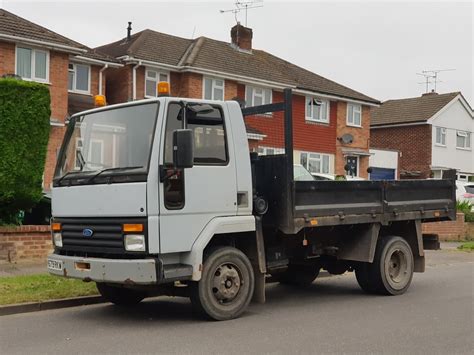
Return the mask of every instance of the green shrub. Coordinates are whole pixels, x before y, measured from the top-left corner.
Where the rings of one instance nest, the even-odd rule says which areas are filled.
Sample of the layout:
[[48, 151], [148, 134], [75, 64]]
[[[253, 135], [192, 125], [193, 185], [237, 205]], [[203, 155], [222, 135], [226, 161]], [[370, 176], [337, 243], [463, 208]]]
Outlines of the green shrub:
[[49, 133], [50, 103], [50, 94], [46, 85], [12, 79], [0, 79], [0, 224], [18, 224], [21, 211], [29, 209], [42, 198], [42, 178], [44, 170]]

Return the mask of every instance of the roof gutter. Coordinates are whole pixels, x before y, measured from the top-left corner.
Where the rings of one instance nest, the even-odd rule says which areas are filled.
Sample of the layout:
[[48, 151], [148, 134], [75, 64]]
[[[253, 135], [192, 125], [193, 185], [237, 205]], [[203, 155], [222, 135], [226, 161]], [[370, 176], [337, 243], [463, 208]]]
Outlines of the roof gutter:
[[373, 107], [380, 107], [380, 104], [377, 104], [373, 102], [369, 102], [367, 101], [354, 99], [342, 96], [333, 95], [319, 92], [317, 91], [313, 91], [301, 89], [294, 89], [293, 92], [302, 94], [307, 95], [314, 95], [323, 98], [334, 99], [338, 100], [343, 101], [360, 104]]
[[113, 68], [118, 68], [123, 67], [123, 65], [119, 63], [117, 63], [105, 61], [89, 58], [78, 55], [72, 58], [73, 61], [76, 60], [87, 63], [93, 64], [104, 65], [108, 65], [108, 67]]
[[46, 47], [54, 50], [66, 52], [78, 54], [86, 53], [89, 50], [80, 48], [63, 45], [50, 42], [31, 39], [26, 38], [22, 37], [9, 35], [0, 33], [0, 38], [8, 41], [17, 42], [21, 42], [27, 44]]
[[415, 126], [422, 125], [426, 125], [430, 124], [429, 122], [425, 121], [419, 121], [415, 122], [408, 123], [390, 124], [372, 125], [370, 125], [370, 129], [387, 128], [398, 127]]

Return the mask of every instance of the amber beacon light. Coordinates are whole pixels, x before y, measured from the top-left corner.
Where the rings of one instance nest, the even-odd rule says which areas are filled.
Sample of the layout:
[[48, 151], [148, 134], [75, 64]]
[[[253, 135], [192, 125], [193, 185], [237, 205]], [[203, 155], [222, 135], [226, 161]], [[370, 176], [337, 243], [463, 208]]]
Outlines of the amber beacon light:
[[170, 92], [170, 86], [168, 82], [159, 82], [157, 85], [158, 96], [169, 96]]
[[106, 99], [104, 95], [96, 95], [94, 98], [94, 102], [96, 107], [101, 107], [106, 105]]

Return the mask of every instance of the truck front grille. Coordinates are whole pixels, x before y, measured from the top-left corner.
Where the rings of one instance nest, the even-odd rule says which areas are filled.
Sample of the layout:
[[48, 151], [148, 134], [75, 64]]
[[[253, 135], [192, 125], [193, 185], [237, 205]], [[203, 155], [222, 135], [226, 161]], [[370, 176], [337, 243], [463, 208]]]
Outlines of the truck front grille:
[[[119, 254], [127, 253], [124, 247], [124, 235], [122, 231], [122, 224], [127, 223], [135, 224], [140, 223], [145, 224], [145, 234], [147, 230], [145, 218], [90, 218], [86, 219], [80, 218], [55, 218], [54, 221], [61, 223], [62, 238], [63, 244], [61, 251], [70, 251], [84, 253]], [[93, 232], [89, 237], [88, 233], [84, 233], [85, 229]]]

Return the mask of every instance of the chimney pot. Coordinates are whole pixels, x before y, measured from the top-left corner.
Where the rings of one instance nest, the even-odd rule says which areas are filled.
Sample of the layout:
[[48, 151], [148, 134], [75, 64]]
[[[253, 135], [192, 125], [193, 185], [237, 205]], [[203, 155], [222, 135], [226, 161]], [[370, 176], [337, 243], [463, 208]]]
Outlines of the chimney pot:
[[252, 42], [253, 32], [251, 28], [249, 28], [242, 26], [239, 21], [231, 30], [231, 36], [232, 44], [243, 50], [251, 51], [252, 49]]

